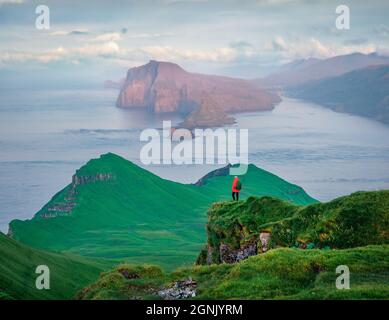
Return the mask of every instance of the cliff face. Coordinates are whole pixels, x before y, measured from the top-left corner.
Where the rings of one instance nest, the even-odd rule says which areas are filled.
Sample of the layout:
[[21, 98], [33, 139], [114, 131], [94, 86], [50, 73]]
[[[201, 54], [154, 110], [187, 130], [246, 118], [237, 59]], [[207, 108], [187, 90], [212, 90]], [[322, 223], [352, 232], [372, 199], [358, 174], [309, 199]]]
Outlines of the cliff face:
[[255, 110], [270, 110], [280, 101], [279, 97], [260, 88], [252, 82], [244, 80], [218, 76], [205, 75], [190, 73], [184, 70], [179, 66], [174, 63], [151, 61], [147, 64], [139, 67], [133, 68], [128, 71], [126, 79], [117, 101], [117, 106], [125, 108], [148, 108], [156, 113], [171, 112], [179, 112], [187, 114], [198, 108], [201, 104], [205, 96], [213, 101], [225, 112], [233, 112]]
[[317, 203], [306, 206], [297, 206], [285, 201], [270, 197], [250, 197], [244, 201], [215, 203], [208, 212], [207, 235], [207, 244], [201, 252], [197, 259], [197, 264], [234, 263], [278, 247], [291, 247], [303, 249], [341, 249], [380, 244], [389, 244], [389, 214], [387, 209], [389, 202], [389, 190], [373, 192], [359, 192], [324, 203]]
[[214, 127], [236, 123], [234, 117], [229, 117], [220, 105], [214, 100], [209, 96], [204, 96], [201, 100], [199, 107], [191, 112], [179, 126], [190, 129], [197, 128], [205, 128]]
[[203, 264], [236, 263], [255, 255], [267, 252], [273, 245], [271, 242], [272, 237], [271, 232], [272, 228], [271, 225], [280, 218], [288, 218], [292, 216], [296, 207], [281, 200], [275, 198], [265, 197], [261, 198], [249, 197], [246, 201], [236, 202], [222, 202], [216, 203], [208, 210], [207, 236], [208, 240], [207, 245], [203, 248], [198, 257], [196, 263]]
[[[57, 199], [51, 203], [47, 205], [38, 213], [36, 217], [40, 218], [45, 219], [55, 218], [59, 216], [66, 216], [72, 214], [72, 210], [76, 207], [77, 201], [78, 187], [84, 185], [93, 183], [106, 181], [115, 179], [112, 173], [97, 173], [93, 175], [81, 175], [75, 174], [72, 178], [72, 182], [62, 193], [58, 195]], [[9, 232], [12, 232], [11, 228]]]

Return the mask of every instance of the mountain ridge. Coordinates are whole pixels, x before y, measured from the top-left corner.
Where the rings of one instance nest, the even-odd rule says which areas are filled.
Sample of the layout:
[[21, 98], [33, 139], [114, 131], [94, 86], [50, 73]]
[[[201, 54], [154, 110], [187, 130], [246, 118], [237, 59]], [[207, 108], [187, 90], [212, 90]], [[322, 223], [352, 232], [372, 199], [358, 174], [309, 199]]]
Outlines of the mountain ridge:
[[375, 119], [382, 122], [389, 124], [389, 65], [375, 65], [349, 72], [339, 76], [320, 80], [304, 85], [290, 87], [286, 92], [291, 96], [311, 101], [325, 106], [335, 111], [354, 114]]
[[[89, 257], [100, 257], [149, 263], [157, 261], [166, 267], [177, 266], [179, 255], [184, 263], [193, 262], [205, 238], [204, 226], [206, 209], [213, 201], [230, 199], [231, 176], [218, 176], [208, 180], [204, 186], [182, 184], [161, 178], [114, 154], [107, 154], [91, 161], [77, 171], [72, 183], [59, 192], [28, 221], [13, 220], [10, 224], [10, 233], [14, 239], [31, 246], [48, 250], [67, 251]], [[249, 194], [277, 196], [287, 200], [302, 204], [312, 203], [316, 201], [305, 193], [303, 189], [254, 166], [249, 166], [248, 173], [242, 178], [244, 186], [241, 198], [246, 198]], [[70, 201], [73, 206], [66, 212], [61, 211]], [[55, 215], [47, 217], [48, 212]], [[56, 207], [57, 211], [49, 210]]]
[[307, 84], [311, 81], [320, 80], [337, 76], [340, 76], [351, 71], [375, 65], [389, 64], [389, 57], [378, 55], [377, 53], [365, 54], [356, 52], [351, 54], [335, 56], [324, 60], [318, 59], [307, 59], [301, 63], [297, 63], [293, 68], [293, 61], [291, 64], [285, 66], [280, 71], [263, 78], [255, 80], [257, 83], [265, 87], [287, 87]]

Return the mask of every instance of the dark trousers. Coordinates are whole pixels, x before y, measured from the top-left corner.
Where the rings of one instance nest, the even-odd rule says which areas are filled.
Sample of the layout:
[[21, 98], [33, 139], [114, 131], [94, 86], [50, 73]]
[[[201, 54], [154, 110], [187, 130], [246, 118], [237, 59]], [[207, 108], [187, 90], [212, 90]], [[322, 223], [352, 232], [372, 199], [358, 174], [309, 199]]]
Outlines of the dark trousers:
[[232, 192], [232, 197], [235, 202], [235, 200], [238, 201], [239, 199], [239, 192]]

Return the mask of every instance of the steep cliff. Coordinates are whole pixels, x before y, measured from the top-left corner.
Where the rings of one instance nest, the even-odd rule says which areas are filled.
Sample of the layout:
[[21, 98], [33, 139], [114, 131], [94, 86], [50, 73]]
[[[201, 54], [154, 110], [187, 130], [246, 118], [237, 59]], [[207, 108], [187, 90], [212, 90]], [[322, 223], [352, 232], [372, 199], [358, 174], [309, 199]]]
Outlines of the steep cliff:
[[[279, 97], [260, 88], [252, 82], [244, 80], [218, 76], [189, 73], [176, 64], [167, 62], [151, 61], [147, 64], [139, 67], [133, 68], [128, 71], [126, 79], [117, 101], [117, 106], [125, 108], [146, 108], [156, 113], [171, 112], [179, 112], [184, 114], [188, 114], [199, 107], [202, 103], [202, 99], [206, 96], [217, 104], [223, 112], [235, 112], [251, 110], [270, 110], [280, 101]], [[204, 108], [201, 113], [204, 114]]]
[[235, 119], [227, 115], [227, 114], [223, 109], [214, 99], [209, 96], [204, 96], [201, 100], [199, 107], [191, 112], [179, 126], [190, 129], [199, 128], [208, 128], [231, 124], [235, 123]]
[[389, 244], [389, 191], [378, 191], [376, 192], [360, 192], [336, 199], [327, 203], [318, 203], [305, 206], [298, 206], [279, 199], [268, 197], [257, 198], [251, 197], [244, 201], [232, 203], [231, 202], [214, 204], [209, 211], [207, 229], [208, 241], [206, 246], [201, 252], [197, 260], [197, 264], [228, 263], [235, 263], [247, 258], [267, 251], [272, 248], [281, 247], [294, 247], [303, 249], [316, 248], [348, 248], [378, 244]]

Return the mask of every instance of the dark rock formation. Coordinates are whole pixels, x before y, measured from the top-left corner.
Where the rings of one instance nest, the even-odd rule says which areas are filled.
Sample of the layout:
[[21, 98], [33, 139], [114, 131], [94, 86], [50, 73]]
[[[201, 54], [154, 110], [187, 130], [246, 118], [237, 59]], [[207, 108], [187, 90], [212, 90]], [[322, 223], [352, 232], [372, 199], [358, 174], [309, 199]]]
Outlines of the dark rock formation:
[[235, 250], [228, 245], [229, 244], [224, 244], [222, 243], [219, 248], [220, 252], [220, 261], [223, 263], [229, 263], [229, 264], [238, 262], [242, 260], [246, 259], [251, 256], [257, 255], [257, 244], [256, 242], [246, 243], [243, 247]]
[[90, 183], [95, 183], [99, 181], [106, 181], [114, 178], [111, 173], [99, 173], [94, 175], [90, 175], [80, 176], [76, 174], [72, 176], [72, 182], [68, 188], [61, 202], [54, 203], [42, 209], [38, 216], [43, 219], [47, 219], [54, 218], [60, 216], [70, 215], [76, 204], [77, 186], [84, 185]]
[[220, 168], [210, 172], [198, 180], [195, 184], [195, 185], [200, 186], [205, 185], [208, 179], [219, 176], [225, 176], [229, 175], [229, 169], [230, 171], [231, 164], [228, 164], [228, 165], [222, 168]]
[[10, 225], [8, 229], [7, 236], [9, 236], [11, 239], [13, 236], [13, 231]]
[[239, 262], [248, 258], [255, 255], [267, 252], [270, 248], [270, 240], [271, 236], [270, 232], [265, 231], [260, 233], [259, 237], [257, 236], [235, 248], [231, 245], [222, 242], [216, 246], [213, 246], [209, 244], [203, 249], [196, 260], [196, 264], [202, 265], [207, 264], [214, 264], [225, 263], [230, 264]]
[[99, 181], [106, 181], [112, 179], [113, 175], [110, 173], [100, 173], [95, 175], [91, 175], [83, 176], [73, 175], [72, 179], [72, 183], [74, 186], [83, 185], [89, 183], [93, 183]]
[[220, 105], [210, 96], [204, 96], [201, 100], [199, 107], [191, 112], [186, 118], [179, 126], [185, 128], [191, 129], [198, 128], [205, 128], [216, 127], [224, 125], [234, 124], [236, 120], [232, 117], [229, 117]]

